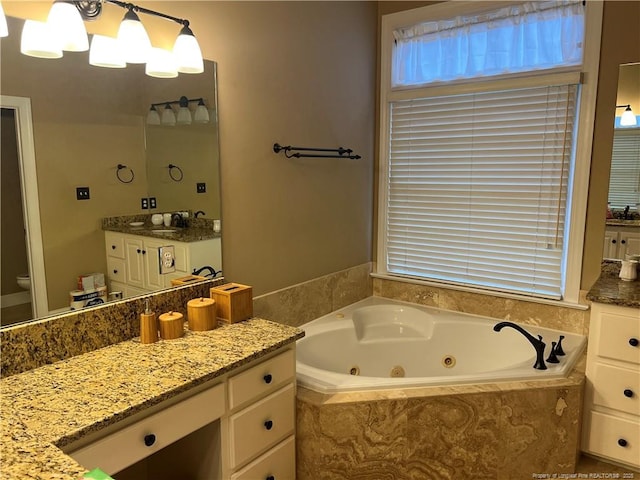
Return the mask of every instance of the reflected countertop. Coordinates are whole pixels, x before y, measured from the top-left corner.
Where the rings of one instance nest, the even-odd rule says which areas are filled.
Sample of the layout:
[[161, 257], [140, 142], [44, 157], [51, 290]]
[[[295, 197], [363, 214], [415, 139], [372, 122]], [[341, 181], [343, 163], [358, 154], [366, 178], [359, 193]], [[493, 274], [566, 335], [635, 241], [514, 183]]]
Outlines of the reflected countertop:
[[606, 226], [630, 227], [640, 228], [640, 220], [634, 220], [612, 219], [607, 219], [606, 222]]
[[603, 260], [601, 275], [589, 291], [586, 298], [593, 302], [622, 306], [623, 307], [640, 308], [640, 280], [630, 281], [624, 281], [619, 278], [620, 265], [620, 261], [608, 260]]
[[108, 427], [146, 409], [216, 378], [293, 342], [305, 334], [299, 329], [261, 319], [253, 319], [204, 332], [191, 332], [187, 330], [182, 338], [143, 345], [136, 338], [65, 360], [0, 379], [1, 432], [0, 455], [2, 459], [2, 479], [21, 480], [28, 478], [75, 480], [92, 466], [81, 466], [60, 449], [87, 435]]
[[[195, 227], [182, 228], [170, 227], [146, 225], [135, 227], [128, 225], [113, 225], [103, 226], [103, 230], [155, 238], [174, 241], [185, 242], [194, 242], [212, 239], [221, 237], [221, 234], [214, 232], [211, 228], [201, 227]], [[166, 232], [170, 230], [173, 232]]]

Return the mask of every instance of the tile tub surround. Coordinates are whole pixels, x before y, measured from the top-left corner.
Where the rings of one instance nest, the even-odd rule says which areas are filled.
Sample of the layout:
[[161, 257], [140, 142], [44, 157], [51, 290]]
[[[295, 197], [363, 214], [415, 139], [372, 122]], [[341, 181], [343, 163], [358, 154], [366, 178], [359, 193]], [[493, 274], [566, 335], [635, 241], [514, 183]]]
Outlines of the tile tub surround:
[[0, 450], [2, 478], [8, 480], [23, 480], [29, 478], [75, 480], [87, 470], [65, 454], [60, 449], [85, 436], [107, 427], [218, 377], [293, 342], [304, 335], [299, 329], [255, 318], [247, 321], [204, 332], [187, 332], [183, 338], [146, 345], [140, 344], [138, 339], [129, 340], [62, 361], [0, 380], [1, 439]]
[[0, 377], [12, 375], [88, 352], [133, 338], [140, 335], [140, 323], [139, 316], [144, 310], [145, 299], [149, 299], [150, 309], [158, 315], [168, 311], [176, 311], [186, 315], [187, 301], [202, 296], [209, 297], [209, 290], [212, 286], [224, 283], [224, 279], [217, 279], [157, 292], [146, 296], [110, 303], [101, 307], [86, 309], [44, 319], [22, 325], [13, 326], [0, 330], [0, 344], [3, 352], [0, 358]]
[[476, 478], [502, 480], [530, 479], [534, 473], [574, 473], [579, 452], [579, 434], [584, 374], [578, 367], [568, 378], [538, 381], [416, 388], [411, 389], [324, 395], [299, 387], [297, 399], [297, 480], [343, 480], [355, 478], [370, 478], [432, 480], [455, 480]]
[[293, 326], [299, 326], [314, 319], [368, 297], [372, 295], [371, 263], [366, 263], [273, 292], [254, 298], [254, 314], [262, 318], [269, 319]]
[[576, 333], [588, 335], [589, 310], [585, 310], [544, 304], [488, 295], [435, 287], [379, 278], [373, 278], [373, 295], [429, 306], [455, 311], [485, 316], [492, 318]]

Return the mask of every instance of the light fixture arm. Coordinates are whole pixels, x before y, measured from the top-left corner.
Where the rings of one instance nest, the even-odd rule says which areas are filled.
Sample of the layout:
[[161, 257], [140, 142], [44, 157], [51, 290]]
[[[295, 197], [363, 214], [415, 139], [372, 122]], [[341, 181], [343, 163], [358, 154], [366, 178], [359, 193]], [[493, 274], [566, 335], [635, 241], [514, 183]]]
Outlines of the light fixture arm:
[[129, 2], [124, 2], [117, 0], [80, 0], [73, 2], [84, 20], [95, 20], [101, 16], [103, 4], [106, 3], [112, 4], [128, 10], [160, 17], [180, 24], [188, 28], [189, 26], [189, 20], [183, 19], [166, 14], [139, 6]]
[[151, 104], [152, 107], [171, 105], [177, 104], [181, 107], [188, 107], [188, 104], [192, 102], [197, 102], [204, 104], [204, 100], [201, 96], [200, 98], [189, 99], [184, 95], [177, 100], [160, 102]]

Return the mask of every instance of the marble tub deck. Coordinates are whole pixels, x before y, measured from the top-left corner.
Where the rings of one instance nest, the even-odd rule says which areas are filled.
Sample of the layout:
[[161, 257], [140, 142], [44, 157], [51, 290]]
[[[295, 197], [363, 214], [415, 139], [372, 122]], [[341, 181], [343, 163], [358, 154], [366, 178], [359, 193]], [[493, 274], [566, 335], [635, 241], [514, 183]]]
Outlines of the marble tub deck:
[[584, 380], [584, 357], [568, 378], [470, 385], [430, 387], [371, 392], [360, 392], [325, 395], [300, 387], [297, 396], [297, 480], [389, 479], [442, 480], [482, 479], [505, 480], [531, 479], [534, 473], [547, 474], [574, 472], [579, 454], [579, 438]]
[[183, 338], [144, 345], [136, 338], [49, 365], [1, 379], [0, 383], [1, 471], [3, 480], [49, 479], [74, 480], [88, 470], [63, 453], [61, 449], [84, 437], [157, 405], [293, 342], [304, 335], [300, 329], [260, 319], [253, 319], [205, 332], [186, 332]]

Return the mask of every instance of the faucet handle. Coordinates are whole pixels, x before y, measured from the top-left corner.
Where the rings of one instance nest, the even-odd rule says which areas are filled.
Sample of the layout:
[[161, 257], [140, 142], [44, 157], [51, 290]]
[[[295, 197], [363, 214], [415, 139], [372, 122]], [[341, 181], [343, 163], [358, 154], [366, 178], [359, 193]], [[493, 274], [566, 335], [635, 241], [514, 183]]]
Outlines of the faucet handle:
[[556, 354], [556, 345], [557, 345], [555, 341], [553, 341], [551, 351], [547, 359], [546, 358], [546, 362], [551, 363], [560, 363], [560, 361], [557, 357]]
[[554, 350], [555, 354], [559, 356], [563, 356], [566, 355], [562, 347], [562, 340], [566, 337], [563, 335], [561, 335], [560, 334], [559, 339]]

